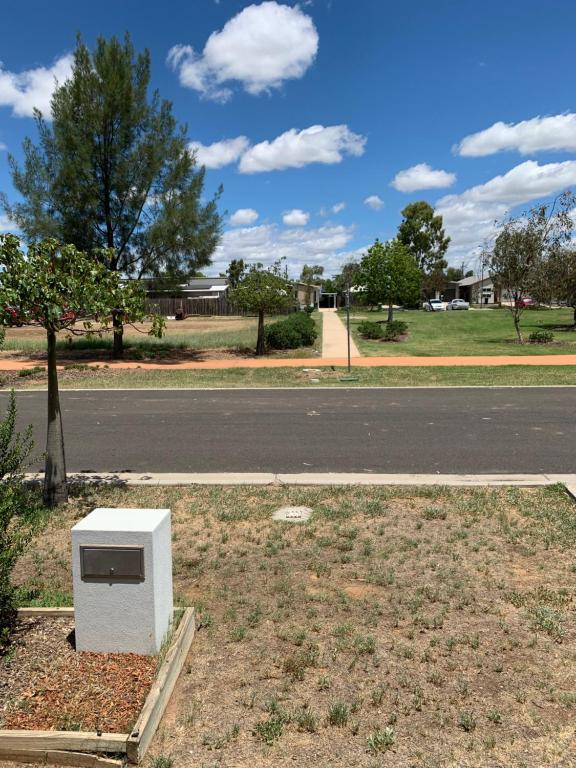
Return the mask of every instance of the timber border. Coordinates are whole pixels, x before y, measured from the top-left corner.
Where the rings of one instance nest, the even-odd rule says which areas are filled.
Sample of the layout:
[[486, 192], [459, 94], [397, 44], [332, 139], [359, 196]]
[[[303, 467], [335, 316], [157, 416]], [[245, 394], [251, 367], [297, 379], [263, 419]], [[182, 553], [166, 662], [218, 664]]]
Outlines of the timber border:
[[[185, 661], [195, 633], [195, 613], [193, 607], [184, 608], [179, 622], [139, 716], [131, 732], [125, 734], [64, 731], [0, 730], [0, 759], [28, 763], [52, 764], [82, 768], [102, 768], [122, 765], [127, 762], [137, 764], [143, 759], [160, 722]], [[23, 608], [18, 611], [19, 617], [45, 616], [50, 617], [74, 617], [74, 608]], [[105, 754], [120, 755], [121, 759], [106, 758]]]

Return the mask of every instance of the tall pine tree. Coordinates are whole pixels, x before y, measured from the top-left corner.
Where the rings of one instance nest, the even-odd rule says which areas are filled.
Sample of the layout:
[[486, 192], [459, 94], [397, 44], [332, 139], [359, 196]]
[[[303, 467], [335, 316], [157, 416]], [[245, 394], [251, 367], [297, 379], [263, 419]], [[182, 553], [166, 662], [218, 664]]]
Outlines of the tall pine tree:
[[[149, 95], [150, 61], [148, 50], [136, 55], [128, 34], [124, 40], [99, 38], [92, 53], [78, 37], [71, 78], [56, 88], [51, 101], [51, 123], [36, 111], [39, 144], [25, 139], [23, 168], [11, 156], [10, 160], [13, 183], [23, 200], [12, 204], [3, 196], [3, 207], [31, 243], [50, 237], [76, 246], [80, 251], [107, 254], [101, 257], [108, 269], [134, 278], [172, 274], [184, 277], [209, 263], [220, 236], [221, 218], [216, 207], [220, 189], [212, 200], [203, 203], [204, 168], [198, 168], [188, 146], [185, 127], [178, 127], [169, 102], [160, 99], [158, 92]], [[120, 313], [114, 315], [114, 354], [120, 357], [123, 350], [123, 325]]]

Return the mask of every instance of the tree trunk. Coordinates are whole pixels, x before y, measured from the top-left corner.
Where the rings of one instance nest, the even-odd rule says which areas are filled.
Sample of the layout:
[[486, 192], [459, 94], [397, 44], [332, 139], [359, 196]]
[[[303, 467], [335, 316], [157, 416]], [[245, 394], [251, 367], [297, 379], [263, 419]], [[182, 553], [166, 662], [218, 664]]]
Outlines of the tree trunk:
[[393, 305], [392, 300], [389, 300], [388, 307], [388, 315], [387, 322], [389, 323], [393, 322]]
[[576, 328], [576, 304], [573, 308], [573, 324]]
[[43, 497], [46, 506], [53, 507], [68, 501], [65, 460], [64, 443], [60, 405], [56, 364], [56, 332], [48, 329], [47, 333], [48, 351], [48, 420]]
[[518, 312], [513, 312], [513, 316], [514, 324], [518, 339], [519, 343], [523, 345], [524, 341], [520, 327], [520, 316]]
[[123, 325], [120, 314], [117, 312], [113, 312], [112, 316], [113, 330], [113, 358], [122, 358], [124, 353], [123, 336]]
[[264, 322], [264, 311], [259, 309], [258, 320], [258, 331], [257, 335], [256, 356], [261, 356], [265, 354]]

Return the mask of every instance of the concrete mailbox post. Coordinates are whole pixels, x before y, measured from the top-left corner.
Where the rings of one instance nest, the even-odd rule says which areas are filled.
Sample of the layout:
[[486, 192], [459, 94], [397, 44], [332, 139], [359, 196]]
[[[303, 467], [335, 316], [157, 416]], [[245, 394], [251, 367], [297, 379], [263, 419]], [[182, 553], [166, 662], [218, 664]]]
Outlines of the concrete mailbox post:
[[117, 509], [99, 508], [94, 510], [72, 528], [72, 554], [76, 650], [81, 651], [110, 652], [130, 652], [153, 655], [159, 651], [172, 620], [173, 606], [170, 509]]

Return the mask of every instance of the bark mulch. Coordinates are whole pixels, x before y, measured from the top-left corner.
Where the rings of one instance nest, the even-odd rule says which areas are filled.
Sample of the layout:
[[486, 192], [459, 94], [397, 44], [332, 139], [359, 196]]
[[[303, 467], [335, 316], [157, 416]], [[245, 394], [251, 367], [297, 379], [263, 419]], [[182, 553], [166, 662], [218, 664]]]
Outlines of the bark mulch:
[[155, 676], [158, 661], [155, 657], [126, 653], [110, 654], [106, 653], [76, 652], [73, 643], [74, 620], [61, 617], [35, 617], [19, 620], [14, 633], [13, 642], [4, 657], [0, 657], [0, 728], [34, 730], [76, 730], [126, 733], [130, 730], [137, 718]]

